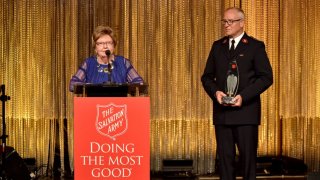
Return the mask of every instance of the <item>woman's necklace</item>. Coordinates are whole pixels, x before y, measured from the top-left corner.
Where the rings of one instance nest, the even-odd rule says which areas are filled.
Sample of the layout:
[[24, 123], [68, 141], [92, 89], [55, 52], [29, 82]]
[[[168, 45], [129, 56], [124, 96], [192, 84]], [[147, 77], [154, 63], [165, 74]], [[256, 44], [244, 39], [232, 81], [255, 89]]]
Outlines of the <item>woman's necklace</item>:
[[[96, 59], [98, 64], [97, 67], [98, 68], [98, 72], [103, 72], [108, 74], [112, 74], [111, 73], [114, 68], [113, 62], [112, 58], [109, 62], [106, 63], [103, 61], [97, 56]], [[105, 65], [107, 65], [107, 67], [103, 67], [101, 66], [102, 64]]]

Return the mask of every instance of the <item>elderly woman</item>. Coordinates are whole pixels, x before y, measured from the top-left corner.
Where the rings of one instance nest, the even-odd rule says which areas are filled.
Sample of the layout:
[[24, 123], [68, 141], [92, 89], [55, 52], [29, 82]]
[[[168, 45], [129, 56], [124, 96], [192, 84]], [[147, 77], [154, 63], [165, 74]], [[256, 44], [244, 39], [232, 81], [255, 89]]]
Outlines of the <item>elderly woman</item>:
[[79, 83], [91, 83], [96, 84], [109, 82], [116, 83], [143, 83], [143, 80], [137, 72], [133, 67], [129, 60], [123, 57], [114, 54], [114, 50], [117, 43], [113, 30], [109, 27], [102, 26], [98, 26], [94, 31], [92, 35], [92, 46], [95, 51], [95, 55], [90, 57], [85, 60], [79, 68], [75, 75], [71, 78], [70, 83], [69, 90], [73, 92], [74, 84]]

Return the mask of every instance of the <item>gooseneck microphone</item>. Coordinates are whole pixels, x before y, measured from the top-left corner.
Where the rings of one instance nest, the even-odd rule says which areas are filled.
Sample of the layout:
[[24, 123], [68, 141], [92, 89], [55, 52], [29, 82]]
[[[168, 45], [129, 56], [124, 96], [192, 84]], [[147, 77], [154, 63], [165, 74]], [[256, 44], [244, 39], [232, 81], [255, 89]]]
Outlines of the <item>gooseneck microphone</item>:
[[108, 67], [108, 83], [112, 83], [112, 71], [114, 67], [113, 64], [113, 60], [110, 59], [111, 52], [108, 48], [106, 51], [107, 52], [105, 52], [109, 60]]

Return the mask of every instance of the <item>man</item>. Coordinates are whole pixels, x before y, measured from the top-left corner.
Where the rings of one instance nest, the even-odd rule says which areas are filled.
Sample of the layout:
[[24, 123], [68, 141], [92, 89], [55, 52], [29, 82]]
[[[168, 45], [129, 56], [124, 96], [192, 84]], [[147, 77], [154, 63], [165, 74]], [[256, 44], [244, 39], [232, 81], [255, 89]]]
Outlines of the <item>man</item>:
[[[260, 94], [266, 90], [273, 82], [272, 68], [266, 53], [264, 43], [248, 36], [244, 31], [245, 19], [244, 12], [238, 8], [229, 8], [225, 10], [222, 22], [226, 36], [219, 40], [214, 42], [211, 49], [204, 72], [201, 79], [204, 89], [213, 101], [213, 117], [215, 128], [219, 166], [220, 178], [224, 180], [236, 180], [235, 167], [236, 145], [239, 151], [243, 179], [247, 180], [256, 179], [256, 162], [258, 138], [258, 126], [260, 122], [261, 109]], [[239, 77], [237, 94], [232, 100], [233, 103], [224, 104], [222, 97], [226, 97], [226, 79], [229, 66], [231, 61], [236, 61]]]

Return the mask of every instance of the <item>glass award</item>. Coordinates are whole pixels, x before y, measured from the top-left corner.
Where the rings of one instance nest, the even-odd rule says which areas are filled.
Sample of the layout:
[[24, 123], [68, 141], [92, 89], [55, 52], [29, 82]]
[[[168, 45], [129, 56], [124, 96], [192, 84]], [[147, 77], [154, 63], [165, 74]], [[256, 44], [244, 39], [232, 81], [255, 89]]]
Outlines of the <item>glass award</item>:
[[229, 63], [228, 68], [226, 79], [225, 92], [226, 96], [222, 97], [222, 103], [230, 105], [235, 104], [234, 99], [234, 98], [237, 94], [238, 87], [239, 83], [239, 76], [238, 67], [235, 59]]

